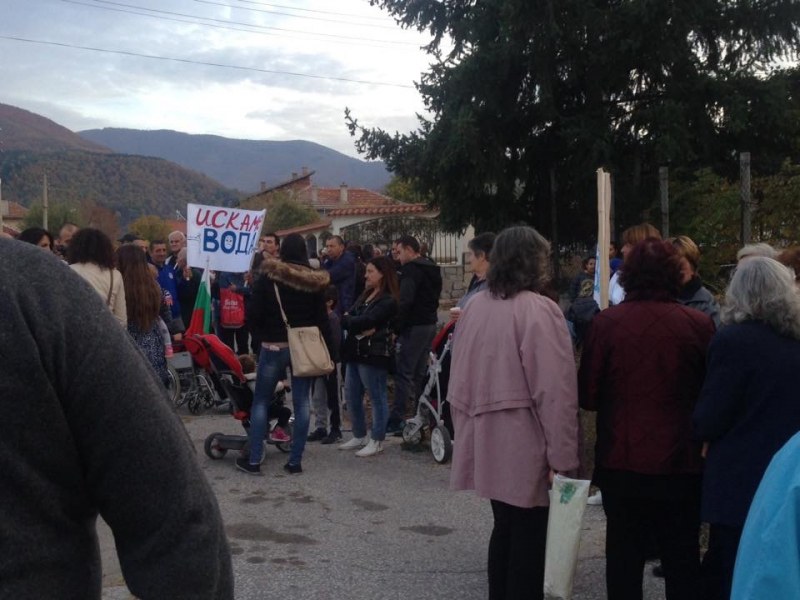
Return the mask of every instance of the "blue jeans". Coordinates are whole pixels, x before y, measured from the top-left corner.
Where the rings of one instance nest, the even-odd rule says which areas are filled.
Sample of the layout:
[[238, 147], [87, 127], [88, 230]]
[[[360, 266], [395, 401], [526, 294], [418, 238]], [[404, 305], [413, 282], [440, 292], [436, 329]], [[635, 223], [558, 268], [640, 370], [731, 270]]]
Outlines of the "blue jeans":
[[[253, 403], [251, 410], [249, 435], [250, 447], [250, 462], [257, 465], [260, 461], [267, 429], [267, 412], [277, 383], [285, 377], [286, 370], [291, 362], [289, 348], [282, 348], [271, 350], [262, 347], [260, 352]], [[308, 433], [310, 414], [310, 391], [312, 378], [291, 376], [291, 380], [294, 421], [289, 463], [295, 465], [300, 465]]]
[[385, 438], [388, 414], [387, 369], [358, 363], [347, 363], [345, 381], [345, 396], [352, 423], [352, 431], [355, 438], [362, 438], [366, 436], [366, 427], [364, 405], [364, 394], [365, 390], [369, 392], [372, 408], [372, 422], [371, 439], [382, 442]]

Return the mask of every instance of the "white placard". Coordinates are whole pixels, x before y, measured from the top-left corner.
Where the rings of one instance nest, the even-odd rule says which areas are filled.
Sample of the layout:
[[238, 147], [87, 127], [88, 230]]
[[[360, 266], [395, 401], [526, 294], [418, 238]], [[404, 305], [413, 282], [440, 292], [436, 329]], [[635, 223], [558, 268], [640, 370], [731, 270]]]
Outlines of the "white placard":
[[192, 267], [237, 273], [241, 273], [249, 270], [266, 214], [266, 210], [257, 211], [235, 208], [187, 204], [187, 263]]

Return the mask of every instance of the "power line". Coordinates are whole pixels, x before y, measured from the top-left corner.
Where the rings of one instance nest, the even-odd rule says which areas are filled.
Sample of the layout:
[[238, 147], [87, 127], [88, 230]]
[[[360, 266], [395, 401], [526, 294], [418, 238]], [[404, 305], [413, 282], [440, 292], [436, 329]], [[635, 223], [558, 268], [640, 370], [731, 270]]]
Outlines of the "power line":
[[[92, 0], [99, 4], [108, 5], [144, 11], [149, 13], [153, 13], [197, 19], [200, 19], [217, 23], [238, 25], [261, 29], [325, 37], [325, 38], [351, 40], [375, 42], [387, 44], [419, 46], [415, 42], [409, 42], [347, 36], [335, 34], [311, 32], [307, 31], [245, 23], [182, 13], [147, 8], [140, 6], [121, 3], [108, 0]], [[61, 0], [65, 2], [76, 3], [71, 0]], [[94, 6], [91, 3], [86, 6]]]
[[292, 7], [288, 6], [256, 1], [257, 0], [238, 0], [239, 2], [256, 5], [267, 6], [274, 8], [286, 9], [306, 12], [338, 16], [357, 17], [355, 18], [365, 19], [384, 20], [384, 18], [370, 15], [359, 15], [352, 13], [345, 13], [330, 11]]
[[334, 19], [323, 17], [300, 15], [277, 11], [246, 7], [238, 7], [228, 4], [211, 0], [193, 0], [198, 3], [250, 11], [260, 13], [277, 15], [300, 19], [305, 19], [332, 23], [345, 24], [353, 26], [368, 27], [378, 29], [388, 29], [397, 31], [397, 27], [388, 25], [382, 25], [367, 23], [358, 23], [350, 20]]
[[[89, 7], [102, 10], [147, 17], [160, 20], [196, 25], [210, 28], [242, 32], [258, 35], [264, 35], [289, 39], [314, 39], [307, 36], [316, 34], [307, 34], [305, 38], [288, 35], [267, 31], [256, 31], [235, 27], [210, 23], [205, 23], [197, 21], [138, 12], [121, 8], [116, 8], [108, 6], [101, 6], [77, 0], [59, 0], [66, 3]], [[369, 43], [360, 43], [356, 41], [338, 40], [324, 40], [327, 43], [377, 48], [392, 49], [390, 47]], [[250, 25], [244, 25], [248, 27], [253, 27]]]
[[313, 79], [324, 80], [407, 89], [415, 89], [412, 85], [354, 79], [342, 77], [330, 76], [265, 69], [236, 65], [232, 65], [172, 57], [143, 54], [129, 51], [107, 49], [70, 44], [66, 43], [32, 39], [13, 36], [0, 35], [0, 39], [75, 49], [143, 58], [155, 60], [169, 61], [190, 64], [270, 74], [309, 78]]

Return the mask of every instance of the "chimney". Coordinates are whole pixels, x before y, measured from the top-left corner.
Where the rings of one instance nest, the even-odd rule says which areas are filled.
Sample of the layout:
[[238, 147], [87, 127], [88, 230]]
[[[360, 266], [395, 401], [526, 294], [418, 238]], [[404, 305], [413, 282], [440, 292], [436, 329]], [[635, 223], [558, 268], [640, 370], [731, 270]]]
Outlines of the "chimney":
[[298, 174], [296, 173], [298, 172], [292, 172], [291, 174], [291, 178], [292, 180], [297, 179]]
[[267, 188], [267, 182], [265, 181], [261, 181], [260, 184], [260, 191], [262, 192], [266, 190]]
[[309, 167], [303, 166], [301, 170], [302, 177], [303, 176], [307, 176], [309, 171], [308, 168]]
[[340, 186], [340, 204], [347, 204], [348, 202], [348, 187], [346, 183], [342, 183]]
[[312, 205], [314, 205], [318, 204], [318, 185], [314, 184], [311, 189], [311, 201]]

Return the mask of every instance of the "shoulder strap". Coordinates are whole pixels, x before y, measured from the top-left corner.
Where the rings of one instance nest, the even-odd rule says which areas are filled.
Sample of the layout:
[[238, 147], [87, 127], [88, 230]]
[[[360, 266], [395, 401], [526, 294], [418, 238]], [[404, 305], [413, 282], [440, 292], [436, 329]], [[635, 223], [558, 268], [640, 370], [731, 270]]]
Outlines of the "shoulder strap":
[[283, 308], [279, 291], [277, 283], [273, 282], [275, 293], [280, 310], [282, 318], [287, 329], [291, 328], [290, 327], [288, 320]]
[[114, 269], [110, 269], [110, 284], [106, 303], [109, 308], [111, 308], [111, 299], [113, 290], [114, 280]]

